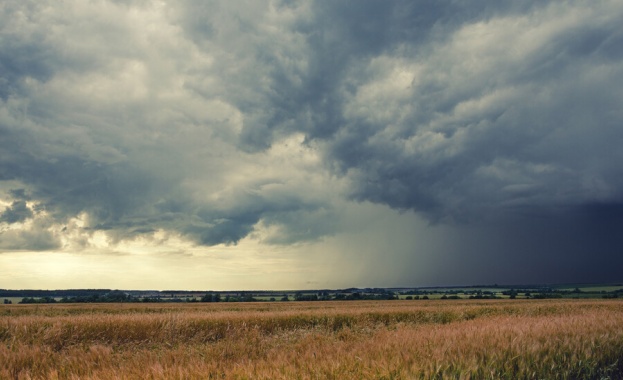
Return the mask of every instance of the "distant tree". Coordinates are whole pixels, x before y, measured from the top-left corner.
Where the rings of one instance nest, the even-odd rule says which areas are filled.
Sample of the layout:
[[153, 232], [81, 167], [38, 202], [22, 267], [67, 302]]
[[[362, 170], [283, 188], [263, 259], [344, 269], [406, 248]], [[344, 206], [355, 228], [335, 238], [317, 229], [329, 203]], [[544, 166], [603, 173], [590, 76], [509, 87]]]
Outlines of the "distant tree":
[[298, 301], [316, 301], [319, 299], [318, 298], [317, 294], [304, 294], [300, 292], [297, 292], [295, 295], [295, 300]]
[[330, 295], [328, 291], [322, 291], [318, 293], [318, 299], [321, 300], [329, 300], [331, 299]]
[[31, 304], [52, 303], [56, 303], [56, 300], [51, 297], [47, 296], [42, 298], [26, 297], [22, 298], [22, 300], [18, 303], [23, 304]]
[[352, 292], [348, 298], [348, 299], [357, 300], [361, 299], [362, 298], [362, 294], [359, 292]]
[[3, 303], [6, 304], [12, 304], [12, 301], [8, 299], [4, 299]]
[[213, 296], [211, 292], [208, 292], [202, 297], [200, 301], [203, 302], [213, 302]]
[[244, 302], [256, 302], [257, 300], [258, 299], [254, 298], [253, 294], [244, 294], [239, 297], [239, 301]]
[[507, 295], [508, 295], [510, 299], [515, 299], [518, 293], [517, 292], [515, 289], [510, 289], [512, 290], [502, 292], [502, 294]]
[[104, 302], [127, 302], [131, 301], [131, 296], [128, 295], [122, 291], [118, 290], [113, 290], [105, 295], [104, 298], [105, 298]]

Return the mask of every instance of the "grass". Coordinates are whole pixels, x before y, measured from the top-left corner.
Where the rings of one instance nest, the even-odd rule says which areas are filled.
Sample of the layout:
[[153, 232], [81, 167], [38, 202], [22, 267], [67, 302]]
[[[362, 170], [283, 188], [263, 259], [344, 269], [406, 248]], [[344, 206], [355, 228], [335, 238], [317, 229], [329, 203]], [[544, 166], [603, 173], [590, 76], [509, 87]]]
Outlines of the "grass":
[[0, 305], [0, 379], [166, 379], [439, 379], [443, 378], [472, 379], [620, 379], [623, 375], [623, 302], [616, 300], [538, 300], [448, 301], [414, 301], [313, 302], [216, 304], [164, 304]]

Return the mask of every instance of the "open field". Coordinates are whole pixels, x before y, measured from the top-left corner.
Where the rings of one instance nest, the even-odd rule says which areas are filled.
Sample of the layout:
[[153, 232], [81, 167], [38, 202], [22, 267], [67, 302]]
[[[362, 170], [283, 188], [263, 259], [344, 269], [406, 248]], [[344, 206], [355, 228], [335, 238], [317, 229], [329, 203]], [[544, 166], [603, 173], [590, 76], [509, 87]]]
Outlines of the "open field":
[[126, 379], [130, 378], [217, 379], [430, 379], [438, 378], [505, 379], [619, 379], [623, 376], [623, 302], [619, 300], [433, 300], [425, 301], [278, 302], [274, 303], [96, 304], [0, 305], [0, 379]]

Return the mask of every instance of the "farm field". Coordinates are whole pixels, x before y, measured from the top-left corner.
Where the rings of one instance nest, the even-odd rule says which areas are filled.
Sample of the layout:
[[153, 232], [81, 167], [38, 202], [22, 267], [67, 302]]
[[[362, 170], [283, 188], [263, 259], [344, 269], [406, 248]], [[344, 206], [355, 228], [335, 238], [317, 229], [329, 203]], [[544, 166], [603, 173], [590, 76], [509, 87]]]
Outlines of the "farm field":
[[326, 379], [432, 379], [449, 378], [482, 379], [621, 379], [623, 375], [623, 301], [617, 300], [473, 300], [298, 302], [146, 304], [94, 304], [0, 305], [0, 379]]

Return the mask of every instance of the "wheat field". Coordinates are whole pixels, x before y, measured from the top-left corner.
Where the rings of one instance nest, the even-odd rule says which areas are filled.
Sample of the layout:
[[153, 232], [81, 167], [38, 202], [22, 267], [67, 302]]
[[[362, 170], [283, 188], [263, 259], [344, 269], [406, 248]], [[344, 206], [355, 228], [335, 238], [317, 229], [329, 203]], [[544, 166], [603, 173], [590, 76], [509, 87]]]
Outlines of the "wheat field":
[[623, 379], [623, 302], [615, 300], [534, 300], [450, 301], [433, 300], [429, 301], [382, 301], [183, 304], [0, 305], [0, 379], [448, 379]]

